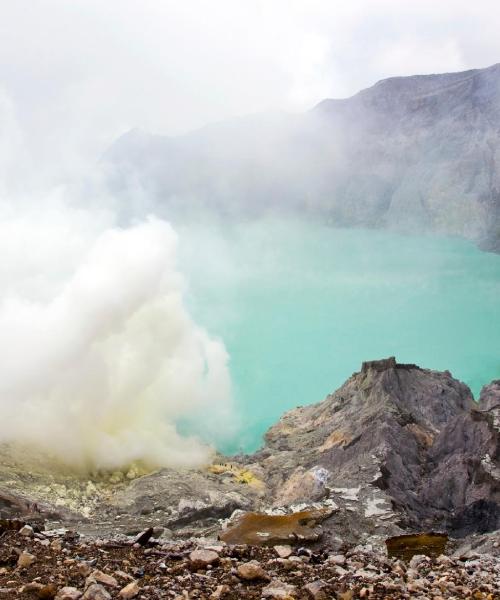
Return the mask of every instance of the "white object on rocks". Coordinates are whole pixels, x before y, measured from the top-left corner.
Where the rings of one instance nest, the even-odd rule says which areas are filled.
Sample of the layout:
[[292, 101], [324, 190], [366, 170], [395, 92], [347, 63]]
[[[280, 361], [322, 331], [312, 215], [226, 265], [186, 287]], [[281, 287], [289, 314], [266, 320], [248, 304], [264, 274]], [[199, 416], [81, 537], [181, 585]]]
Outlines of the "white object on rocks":
[[33, 537], [34, 533], [34, 532], [33, 528], [29, 525], [25, 525], [19, 530], [19, 534], [22, 536], [27, 537]]
[[275, 551], [280, 558], [287, 558], [291, 555], [293, 551], [291, 546], [289, 545], [277, 545], [273, 547]]

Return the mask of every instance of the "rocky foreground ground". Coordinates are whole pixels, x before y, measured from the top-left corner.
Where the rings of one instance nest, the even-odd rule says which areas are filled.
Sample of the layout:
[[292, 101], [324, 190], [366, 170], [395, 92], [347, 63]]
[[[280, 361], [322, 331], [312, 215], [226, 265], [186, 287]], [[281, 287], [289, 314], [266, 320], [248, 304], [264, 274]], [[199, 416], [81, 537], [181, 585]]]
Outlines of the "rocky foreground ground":
[[386, 554], [365, 545], [335, 554], [286, 545], [259, 547], [244, 545], [227, 545], [208, 540], [195, 540], [161, 543], [144, 535], [134, 539], [87, 539], [69, 531], [35, 533], [29, 526], [17, 531], [8, 531], [3, 534], [0, 547], [0, 598], [53, 599], [59, 600], [156, 599], [167, 598], [181, 600], [193, 598], [214, 600], [219, 599], [259, 598], [298, 600], [352, 599], [363, 598], [378, 599], [417, 598], [438, 600], [442, 598], [464, 598], [492, 600], [500, 597], [500, 557], [469, 553], [433, 558], [416, 555], [409, 562], [388, 558]]

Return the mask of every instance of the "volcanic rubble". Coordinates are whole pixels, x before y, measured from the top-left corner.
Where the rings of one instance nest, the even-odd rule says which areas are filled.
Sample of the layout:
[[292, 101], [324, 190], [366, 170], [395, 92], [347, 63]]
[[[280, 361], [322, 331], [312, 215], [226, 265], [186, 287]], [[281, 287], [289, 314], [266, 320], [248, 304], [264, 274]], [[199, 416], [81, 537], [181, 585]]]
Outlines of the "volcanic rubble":
[[145, 474], [139, 470], [84, 478], [48, 467], [43, 458], [29, 466], [7, 448], [1, 449], [0, 474], [0, 598], [44, 598], [96, 600], [111, 598], [228, 598], [350, 599], [375, 598], [500, 598], [500, 381], [486, 385], [476, 403], [468, 387], [449, 374], [397, 363], [393, 358], [365, 363], [342, 387], [322, 402], [289, 411], [267, 432], [264, 447], [253, 455], [215, 456], [212, 464], [193, 470], [163, 469]]

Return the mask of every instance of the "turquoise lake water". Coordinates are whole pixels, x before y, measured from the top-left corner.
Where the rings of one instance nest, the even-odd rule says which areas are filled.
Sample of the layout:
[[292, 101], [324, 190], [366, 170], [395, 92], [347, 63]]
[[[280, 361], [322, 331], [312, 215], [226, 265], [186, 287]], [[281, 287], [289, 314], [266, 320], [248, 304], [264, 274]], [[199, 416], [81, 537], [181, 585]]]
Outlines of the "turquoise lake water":
[[481, 252], [471, 243], [455, 239], [404, 236], [378, 231], [336, 229], [308, 222], [270, 219], [243, 224], [180, 227], [180, 267], [188, 282], [188, 304], [194, 319], [223, 340], [229, 353], [235, 400], [243, 424], [242, 433], [223, 451], [252, 450], [260, 445], [262, 433], [287, 409], [319, 401], [342, 384], [364, 361], [395, 355], [398, 361], [416, 363], [423, 367], [451, 371], [454, 376], [468, 384], [477, 398], [481, 386], [500, 376], [500, 255]]

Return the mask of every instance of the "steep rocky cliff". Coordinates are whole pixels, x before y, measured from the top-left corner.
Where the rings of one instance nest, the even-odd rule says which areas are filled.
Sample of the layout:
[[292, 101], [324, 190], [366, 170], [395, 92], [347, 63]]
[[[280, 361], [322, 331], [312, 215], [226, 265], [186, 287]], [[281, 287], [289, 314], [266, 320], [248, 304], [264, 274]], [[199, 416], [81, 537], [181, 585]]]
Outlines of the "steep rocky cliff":
[[120, 190], [125, 214], [154, 210], [174, 218], [179, 213], [204, 210], [221, 212], [225, 215], [252, 214], [300, 209], [301, 213], [314, 215], [340, 226], [366, 226], [457, 235], [473, 240], [489, 250], [500, 250], [500, 64], [487, 68], [458, 73], [390, 78], [345, 100], [325, 100], [311, 111], [301, 115], [270, 114], [243, 118], [206, 127], [193, 133], [175, 138], [153, 136], [134, 131], [122, 137], [110, 149], [102, 161], [112, 190]]
[[[484, 399], [491, 396], [485, 392], [479, 406], [475, 403], [469, 389], [449, 374], [422, 369], [414, 365], [397, 364], [394, 359], [364, 363], [360, 373], [355, 374], [336, 392], [319, 404], [293, 410], [285, 415], [267, 434], [265, 447], [261, 454], [277, 501], [281, 503], [306, 501], [308, 496], [328, 495], [336, 501], [348, 497], [355, 514], [369, 518], [363, 527], [367, 530], [376, 525], [392, 523], [404, 528], [444, 529], [457, 536], [500, 528], [500, 510], [499, 433]], [[314, 492], [308, 482], [315, 480]]]

